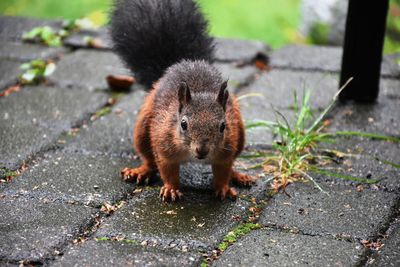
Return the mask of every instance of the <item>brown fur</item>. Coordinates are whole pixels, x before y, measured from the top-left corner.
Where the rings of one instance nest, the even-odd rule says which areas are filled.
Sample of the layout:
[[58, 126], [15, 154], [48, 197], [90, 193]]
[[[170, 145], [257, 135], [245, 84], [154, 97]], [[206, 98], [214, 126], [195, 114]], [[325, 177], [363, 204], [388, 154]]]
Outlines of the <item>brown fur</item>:
[[[235, 198], [237, 193], [230, 185], [231, 180], [240, 185], [249, 185], [255, 181], [251, 176], [241, 174], [233, 170], [233, 162], [243, 149], [245, 141], [245, 133], [238, 102], [234, 96], [229, 96], [224, 103], [221, 92], [217, 98], [218, 88], [212, 91], [211, 86], [220, 86], [219, 81], [205, 86], [198, 79], [185, 85], [190, 89], [191, 99], [186, 103], [178, 97], [178, 85], [169, 83], [167, 78], [162, 78], [153, 88], [146, 98], [138, 116], [134, 132], [134, 145], [137, 153], [141, 156], [143, 163], [139, 168], [131, 169], [124, 169], [122, 173], [125, 180], [130, 182], [135, 181], [139, 183], [150, 178], [159, 170], [164, 185], [159, 194], [164, 201], [174, 201], [182, 196], [179, 190], [179, 166], [190, 159], [198, 148], [206, 147], [210, 150], [207, 160], [212, 166], [216, 196], [222, 199], [226, 197]], [[188, 117], [190, 128], [188, 136], [181, 132], [180, 128], [182, 116]], [[221, 117], [225, 123], [225, 130], [221, 134], [219, 128]], [[180, 105], [184, 107], [181, 115], [180, 111]], [[202, 90], [207, 87], [209, 91]], [[224, 105], [226, 101], [226, 109]]]

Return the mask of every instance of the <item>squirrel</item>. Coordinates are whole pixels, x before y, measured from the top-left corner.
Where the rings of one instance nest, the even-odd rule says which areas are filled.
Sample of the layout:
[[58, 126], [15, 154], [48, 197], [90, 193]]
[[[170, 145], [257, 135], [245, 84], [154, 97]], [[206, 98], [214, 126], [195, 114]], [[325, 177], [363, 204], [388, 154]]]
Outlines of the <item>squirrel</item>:
[[137, 168], [126, 168], [121, 171], [124, 181], [140, 184], [159, 173], [163, 183], [160, 193], [161, 201], [175, 201], [183, 197], [179, 187], [179, 174], [180, 164], [193, 161], [211, 164], [213, 175], [213, 184], [216, 196], [222, 199], [227, 197], [236, 199], [237, 191], [229, 185], [231, 181], [247, 186], [255, 182], [254, 177], [233, 170], [234, 161], [244, 148], [245, 132], [238, 101], [227, 89], [228, 82], [222, 78], [221, 73], [213, 66], [214, 40], [207, 33], [208, 24], [202, 15], [197, 4], [192, 0], [116, 0], [111, 16], [110, 31], [114, 50], [122, 60], [135, 74], [137, 80], [151, 88], [139, 112], [134, 130], [134, 148], [142, 160], [142, 165]]

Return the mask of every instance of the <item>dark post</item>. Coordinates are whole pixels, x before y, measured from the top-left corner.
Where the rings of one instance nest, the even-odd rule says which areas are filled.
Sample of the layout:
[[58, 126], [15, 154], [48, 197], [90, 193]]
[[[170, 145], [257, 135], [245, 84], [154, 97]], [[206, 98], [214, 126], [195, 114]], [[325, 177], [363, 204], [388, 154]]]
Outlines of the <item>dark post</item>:
[[340, 101], [344, 102], [348, 100], [353, 100], [357, 102], [371, 103], [375, 101], [378, 96], [383, 47], [386, 24], [386, 19], [388, 10], [389, 0], [373, 0], [369, 1], [353, 0], [349, 0], [349, 4], [346, 25], [340, 84], [341, 87], [350, 77], [354, 77], [353, 81], [342, 92], [339, 97]]

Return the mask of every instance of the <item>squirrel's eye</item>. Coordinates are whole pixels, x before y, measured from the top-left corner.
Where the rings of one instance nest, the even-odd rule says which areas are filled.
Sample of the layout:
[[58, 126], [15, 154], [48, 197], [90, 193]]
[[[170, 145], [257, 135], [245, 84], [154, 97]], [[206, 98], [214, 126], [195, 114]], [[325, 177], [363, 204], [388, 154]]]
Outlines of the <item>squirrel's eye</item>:
[[186, 131], [188, 126], [187, 121], [184, 119], [182, 119], [181, 122], [181, 126], [182, 130]]
[[219, 128], [221, 134], [222, 133], [223, 133], [225, 129], [225, 124], [223, 121], [220, 125], [220, 130]]

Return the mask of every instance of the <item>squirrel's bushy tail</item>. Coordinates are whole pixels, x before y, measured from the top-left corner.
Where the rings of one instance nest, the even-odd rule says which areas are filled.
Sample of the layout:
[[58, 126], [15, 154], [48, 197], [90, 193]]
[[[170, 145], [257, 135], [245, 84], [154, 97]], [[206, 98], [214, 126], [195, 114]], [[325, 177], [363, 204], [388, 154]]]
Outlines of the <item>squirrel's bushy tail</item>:
[[183, 59], [188, 59], [195, 60], [202, 59], [208, 61], [212, 61], [213, 51], [213, 39], [208, 36], [207, 30], [208, 26], [207, 22], [201, 14], [197, 5], [193, 0], [116, 0], [114, 9], [111, 19], [111, 25], [110, 29], [115, 51], [132, 71], [134, 72], [138, 80], [146, 85], [150, 85], [161, 77], [167, 68]]

